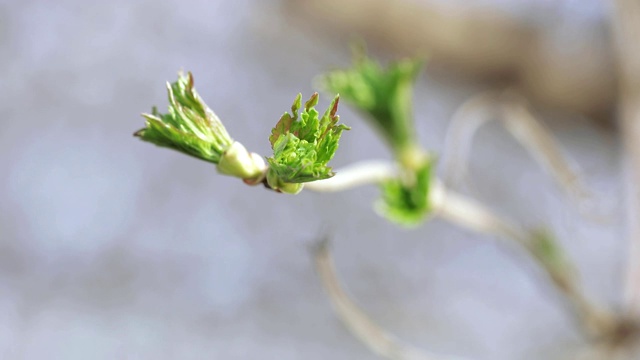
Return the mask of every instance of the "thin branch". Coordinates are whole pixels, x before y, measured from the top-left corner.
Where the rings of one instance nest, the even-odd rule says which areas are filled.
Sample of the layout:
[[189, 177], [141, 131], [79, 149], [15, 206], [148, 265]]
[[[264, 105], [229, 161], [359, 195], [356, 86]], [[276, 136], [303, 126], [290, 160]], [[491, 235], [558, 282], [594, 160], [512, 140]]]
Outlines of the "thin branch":
[[[496, 214], [490, 209], [478, 202], [449, 190], [439, 180], [435, 180], [430, 190], [430, 202], [433, 206], [435, 215], [460, 226], [478, 232], [496, 236], [502, 240], [506, 240], [505, 244], [509, 246], [516, 244], [525, 250], [545, 272], [546, 277], [553, 286], [567, 301], [571, 305], [572, 313], [587, 331], [590, 336], [599, 336], [610, 331], [613, 325], [614, 321], [610, 314], [592, 303], [584, 296], [575, 279], [566, 273], [572, 273], [574, 269], [559, 269], [540, 259], [535, 251], [534, 238], [530, 232]], [[367, 162], [349, 167], [347, 171], [339, 171], [334, 178], [315, 182], [315, 187], [309, 187], [310, 190], [320, 189], [324, 192], [341, 191], [357, 186], [377, 182], [366, 178], [374, 173], [379, 180], [395, 176], [395, 168], [390, 165], [385, 166], [378, 162]], [[341, 174], [345, 177], [344, 181], [340, 179]], [[368, 165], [375, 166], [368, 170]]]
[[347, 190], [352, 188], [370, 184], [378, 184], [383, 181], [395, 177], [397, 172], [397, 167], [389, 162], [381, 161], [372, 160], [355, 163], [339, 170], [334, 177], [324, 180], [306, 183], [304, 188], [317, 192], [335, 192]]
[[512, 91], [496, 92], [488, 91], [474, 96], [461, 105], [452, 118], [451, 124], [447, 133], [444, 162], [445, 184], [455, 184], [466, 177], [468, 160], [471, 149], [473, 139], [480, 127], [492, 120], [500, 120], [503, 125], [510, 133], [528, 152], [533, 158], [556, 182], [563, 191], [567, 193], [576, 205], [580, 213], [591, 218], [601, 220], [604, 216], [594, 216], [594, 195], [587, 188], [581, 180], [581, 170], [574, 161], [564, 155], [557, 141], [553, 136], [548, 128], [534, 116], [524, 99]]
[[385, 358], [395, 360], [446, 360], [463, 359], [432, 354], [401, 342], [378, 325], [352, 300], [342, 287], [336, 275], [335, 268], [327, 245], [328, 241], [324, 240], [315, 248], [314, 255], [315, 265], [323, 286], [339, 318], [352, 334], [362, 342], [374, 353]]
[[526, 246], [529, 236], [525, 231], [509, 221], [497, 215], [485, 206], [474, 200], [452, 191], [448, 190], [441, 182], [436, 180], [433, 184], [430, 190], [430, 201], [434, 209], [435, 214], [450, 222], [471, 230], [482, 233], [496, 236], [500, 239], [505, 240], [514, 240], [521, 245]]
[[467, 177], [467, 166], [470, 153], [474, 138], [477, 132], [483, 125], [492, 120], [499, 118], [500, 112], [496, 104], [499, 100], [499, 95], [495, 92], [488, 91], [480, 93], [472, 97], [460, 105], [452, 117], [446, 135], [445, 144], [442, 159], [445, 184], [452, 185], [457, 187], [461, 181]]
[[572, 159], [564, 155], [558, 142], [547, 127], [534, 116], [527, 103], [523, 98], [514, 93], [505, 94], [510, 99], [501, 104], [503, 124], [507, 129], [519, 142], [548, 174], [552, 176], [561, 189], [567, 193], [577, 205], [582, 214], [591, 215], [593, 211], [594, 195], [581, 180], [582, 171]]
[[625, 299], [630, 313], [640, 319], [640, 41], [640, 3], [636, 0], [614, 0], [613, 5], [613, 17], [611, 21], [615, 38], [617, 54], [617, 65], [619, 84], [619, 100], [618, 107], [619, 123], [625, 151], [625, 161], [627, 196], [627, 215], [629, 238], [629, 255], [625, 294]]
[[[535, 249], [534, 236], [528, 231], [497, 215], [492, 211], [474, 200], [448, 190], [439, 182], [435, 180], [431, 194], [431, 202], [437, 215], [450, 222], [474, 231], [490, 235], [494, 235], [503, 240], [513, 240], [531, 256], [545, 273], [545, 275], [553, 286], [563, 297], [570, 306], [571, 311], [578, 323], [582, 324], [588, 335], [593, 336], [600, 336], [610, 331], [614, 325], [614, 320], [610, 314], [591, 302], [584, 294], [574, 276], [575, 269], [571, 266], [558, 268], [540, 258]], [[509, 247], [515, 243], [505, 242]]]

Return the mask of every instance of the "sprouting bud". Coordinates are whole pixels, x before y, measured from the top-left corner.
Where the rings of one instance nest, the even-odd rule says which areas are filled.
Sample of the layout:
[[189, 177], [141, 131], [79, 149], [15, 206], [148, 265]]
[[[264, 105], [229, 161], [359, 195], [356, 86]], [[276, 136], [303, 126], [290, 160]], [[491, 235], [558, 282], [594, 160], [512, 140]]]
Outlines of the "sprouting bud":
[[385, 181], [381, 184], [382, 194], [382, 198], [377, 202], [376, 207], [377, 211], [383, 216], [391, 221], [407, 227], [416, 226], [423, 222], [431, 212], [432, 206], [429, 200], [429, 196], [433, 179], [434, 159], [425, 155], [422, 159], [420, 165], [416, 164], [414, 169], [403, 169], [399, 177]]
[[281, 180], [275, 172], [268, 171], [266, 176], [267, 182], [270, 188], [278, 192], [290, 194], [298, 194], [303, 189], [304, 185], [303, 183], [297, 183], [285, 182]]
[[340, 97], [336, 96], [321, 118], [315, 107], [318, 102], [318, 94], [314, 93], [299, 114], [302, 103], [300, 93], [295, 99], [291, 109], [293, 114], [285, 113], [274, 127], [269, 139], [275, 154], [268, 159], [269, 167], [267, 179], [270, 185], [289, 183], [301, 183], [329, 178], [335, 174], [327, 164], [333, 157], [338, 147], [338, 143], [343, 131], [350, 129], [345, 124], [338, 124], [339, 117], [336, 113]]
[[154, 106], [150, 114], [142, 114], [146, 121], [146, 127], [133, 134], [144, 140], [159, 146], [170, 148], [199, 159], [218, 164], [224, 154], [234, 142], [215, 113], [206, 105], [195, 90], [192, 73], [185, 74], [180, 73], [177, 81], [167, 85], [169, 102], [168, 113], [160, 114]]
[[416, 140], [413, 119], [412, 99], [414, 83], [423, 65], [423, 61], [419, 59], [408, 59], [392, 62], [386, 67], [367, 57], [363, 48], [357, 48], [355, 52], [353, 66], [347, 69], [329, 72], [319, 77], [319, 86], [333, 93], [339, 93], [346, 102], [363, 112], [390, 146], [396, 155], [406, 151], [407, 147], [413, 146]]
[[217, 166], [218, 171], [223, 174], [234, 176], [249, 181], [262, 177], [267, 168], [266, 164], [263, 158], [257, 154], [248, 152], [246, 148], [240, 143], [236, 141], [223, 153]]

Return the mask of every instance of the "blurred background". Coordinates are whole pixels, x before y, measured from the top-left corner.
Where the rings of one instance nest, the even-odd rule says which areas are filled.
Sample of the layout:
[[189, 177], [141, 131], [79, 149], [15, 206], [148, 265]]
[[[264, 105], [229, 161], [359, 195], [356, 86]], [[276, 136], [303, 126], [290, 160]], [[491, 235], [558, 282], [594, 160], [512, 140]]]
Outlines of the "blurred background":
[[[607, 216], [606, 223], [584, 220], [517, 142], [496, 123], [482, 129], [474, 142], [469, 178], [477, 198], [527, 226], [547, 225], [554, 231], [580, 269], [588, 295], [608, 306], [620, 306], [624, 255], [618, 138], [612, 120], [616, 86], [605, 2], [595, 0], [451, 1], [439, 0], [161, 1], [0, 1], [0, 359], [376, 359], [337, 320], [315, 274], [309, 248], [322, 233], [330, 233], [338, 274], [357, 302], [385, 328], [411, 344], [437, 352], [479, 359], [559, 359], [581, 345], [581, 336], [555, 296], [537, 282], [523, 257], [498, 245], [491, 237], [474, 234], [436, 219], [416, 229], [403, 230], [383, 220], [371, 209], [378, 189], [366, 187], [338, 194], [280, 195], [217, 174], [213, 166], [139, 141], [131, 134], [144, 125], [139, 113], [166, 106], [165, 80], [174, 81], [178, 69], [192, 70], [199, 93], [223, 120], [231, 135], [258, 153], [269, 154], [268, 132], [299, 91], [307, 96], [314, 90], [312, 79], [325, 70], [350, 65], [350, 41], [355, 37], [365, 39], [373, 56], [384, 61], [404, 56], [427, 55], [430, 61], [416, 88], [415, 107], [419, 137], [426, 147], [440, 153], [452, 114], [467, 99], [481, 90], [514, 87], [526, 96], [583, 171]], [[354, 129], [345, 134], [334, 163], [335, 168], [364, 159], [391, 159], [380, 140], [355, 112], [344, 106], [340, 118]], [[326, 93], [319, 107], [328, 105]]]

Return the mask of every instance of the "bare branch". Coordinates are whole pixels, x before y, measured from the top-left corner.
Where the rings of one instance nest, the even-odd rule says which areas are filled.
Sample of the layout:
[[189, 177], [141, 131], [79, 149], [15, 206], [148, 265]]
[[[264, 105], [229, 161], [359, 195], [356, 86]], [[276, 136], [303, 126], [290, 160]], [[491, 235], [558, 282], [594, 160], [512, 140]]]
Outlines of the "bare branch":
[[492, 120], [500, 117], [500, 112], [497, 104], [499, 101], [499, 94], [495, 92], [483, 92], [472, 97], [460, 105], [452, 117], [446, 134], [445, 147], [442, 157], [443, 169], [443, 179], [445, 184], [457, 187], [467, 176], [467, 166], [470, 153], [474, 138], [477, 132], [483, 125]]
[[595, 213], [594, 203], [595, 196], [586, 186], [581, 179], [581, 170], [574, 161], [564, 155], [560, 146], [547, 127], [535, 117], [528, 107], [525, 99], [511, 91], [499, 92], [484, 92], [474, 96], [461, 105], [452, 118], [447, 137], [444, 161], [445, 183], [455, 185], [467, 176], [466, 170], [474, 136], [481, 126], [492, 120], [500, 120], [513, 137], [524, 147], [533, 158], [555, 181], [576, 205], [581, 214], [589, 218], [602, 221], [605, 217]]
[[561, 189], [565, 191], [577, 205], [581, 213], [587, 215], [592, 215], [593, 210], [594, 195], [586, 186], [581, 179], [582, 170], [572, 159], [564, 155], [561, 147], [548, 128], [534, 116], [524, 99], [514, 93], [506, 94], [511, 99], [502, 103], [503, 124], [512, 135], [527, 149], [529, 153], [548, 174], [552, 176]]
[[[600, 336], [610, 331], [614, 324], [614, 320], [610, 314], [594, 304], [584, 296], [576, 278], [572, 277], [574, 270], [572, 266], [557, 268], [539, 258], [535, 251], [535, 237], [527, 230], [496, 214], [490, 209], [478, 202], [449, 190], [435, 178], [429, 196], [435, 214], [450, 222], [473, 231], [496, 236], [508, 246], [512, 247], [516, 245], [525, 250], [544, 272], [545, 278], [563, 297], [569, 305], [572, 313], [590, 336]], [[354, 186], [375, 182], [366, 179], [369, 175], [374, 174], [381, 180], [395, 175], [394, 167], [390, 165], [385, 166], [377, 162], [368, 162], [351, 166], [348, 171], [339, 171], [334, 178], [316, 182], [324, 192], [345, 190]], [[341, 174], [346, 177], [345, 181], [339, 180]], [[374, 165], [371, 170], [367, 169], [367, 164]]]
[[615, 38], [617, 54], [617, 66], [619, 82], [619, 101], [618, 105], [619, 123], [622, 134], [625, 152], [625, 167], [626, 173], [629, 245], [629, 256], [625, 295], [625, 299], [630, 313], [640, 319], [640, 41], [640, 3], [636, 0], [614, 0], [613, 4], [614, 12], [611, 21]]
[[325, 239], [315, 248], [314, 255], [315, 265], [323, 286], [328, 295], [339, 318], [352, 334], [367, 346], [371, 351], [380, 356], [388, 359], [399, 360], [462, 360], [461, 358], [457, 358], [432, 354], [403, 343], [378, 325], [352, 300], [342, 287], [336, 275], [332, 259]]

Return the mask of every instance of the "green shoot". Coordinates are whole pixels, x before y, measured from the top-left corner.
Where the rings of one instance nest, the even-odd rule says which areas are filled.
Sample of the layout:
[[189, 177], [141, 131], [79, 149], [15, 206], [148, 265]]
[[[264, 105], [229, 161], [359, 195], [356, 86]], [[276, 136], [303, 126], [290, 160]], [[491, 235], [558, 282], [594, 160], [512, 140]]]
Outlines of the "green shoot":
[[340, 93], [345, 100], [367, 115], [398, 157], [405, 152], [414, 147], [416, 141], [413, 120], [412, 102], [413, 92], [413, 85], [421, 69], [423, 61], [419, 60], [409, 59], [392, 62], [385, 68], [365, 55], [364, 50], [356, 50], [353, 67], [349, 69], [332, 71], [320, 77], [320, 86], [334, 93]]
[[399, 177], [385, 181], [381, 185], [382, 193], [382, 197], [377, 204], [377, 209], [379, 213], [389, 220], [403, 226], [411, 227], [419, 225], [431, 211], [432, 207], [429, 201], [429, 196], [433, 175], [434, 161], [426, 158], [421, 167], [414, 172], [406, 172]]
[[167, 84], [169, 105], [167, 114], [160, 114], [154, 106], [150, 114], [142, 114], [146, 121], [146, 127], [133, 134], [144, 140], [159, 146], [173, 149], [202, 160], [218, 164], [223, 154], [231, 145], [233, 141], [216, 115], [202, 100], [194, 88], [193, 75], [189, 72], [186, 76], [180, 72], [177, 82]]
[[150, 114], [142, 114], [146, 121], [146, 127], [133, 134], [145, 141], [150, 142], [158, 146], [170, 148], [202, 160], [216, 164], [219, 172], [244, 179], [249, 183], [254, 183], [264, 176], [265, 167], [264, 160], [255, 153], [249, 153], [243, 145], [233, 140], [215, 113], [207, 106], [195, 90], [193, 76], [189, 71], [186, 76], [181, 72], [176, 82], [167, 84], [169, 104], [168, 113], [161, 115], [154, 106]]
[[335, 174], [327, 165], [336, 152], [342, 132], [349, 129], [346, 125], [338, 123], [340, 117], [336, 114], [340, 97], [336, 96], [321, 118], [318, 112], [314, 107], [318, 104], [318, 94], [314, 93], [301, 110], [301, 93], [297, 96], [291, 108], [291, 114], [285, 112], [273, 129], [269, 138], [274, 153], [273, 157], [268, 158], [269, 168], [267, 175], [267, 181], [272, 188], [286, 192], [291, 192], [295, 193], [301, 190], [301, 185], [292, 185], [286, 186], [283, 184], [297, 184], [330, 178]]

